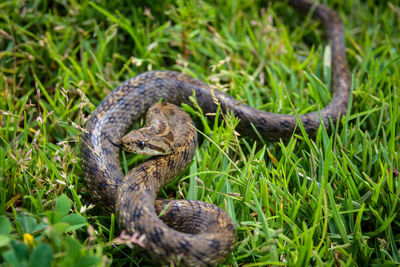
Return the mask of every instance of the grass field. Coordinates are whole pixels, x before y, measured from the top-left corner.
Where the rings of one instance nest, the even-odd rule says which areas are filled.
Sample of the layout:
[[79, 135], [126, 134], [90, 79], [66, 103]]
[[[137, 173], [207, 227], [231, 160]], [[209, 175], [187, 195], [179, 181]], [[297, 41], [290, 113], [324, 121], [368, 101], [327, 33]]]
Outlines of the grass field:
[[[84, 183], [79, 154], [81, 133], [86, 119], [106, 95], [122, 81], [137, 74], [154, 69], [176, 70], [203, 80], [258, 109], [288, 114], [315, 112], [330, 101], [330, 48], [324, 41], [324, 33], [318, 22], [291, 9], [285, 1], [169, 1], [92, 1], [0, 1], [0, 266], [152, 266], [128, 241], [121, 240], [119, 227], [114, 215], [106, 215], [100, 207], [95, 206]], [[203, 200], [221, 206], [232, 216], [237, 228], [237, 242], [225, 264], [230, 266], [305, 265], [376, 265], [397, 266], [400, 262], [400, 202], [399, 159], [400, 137], [399, 100], [400, 76], [400, 1], [348, 0], [322, 0], [338, 11], [344, 21], [348, 60], [353, 77], [352, 103], [348, 115], [339, 122], [331, 134], [321, 128], [315, 140], [302, 136], [293, 136], [289, 141], [269, 143], [238, 136], [234, 130], [237, 120], [228, 115], [221, 125], [215, 124], [199, 110], [185, 107], [202, 133], [195, 157], [189, 169], [161, 192], [159, 197]], [[123, 154], [121, 165], [126, 170], [142, 158]]]

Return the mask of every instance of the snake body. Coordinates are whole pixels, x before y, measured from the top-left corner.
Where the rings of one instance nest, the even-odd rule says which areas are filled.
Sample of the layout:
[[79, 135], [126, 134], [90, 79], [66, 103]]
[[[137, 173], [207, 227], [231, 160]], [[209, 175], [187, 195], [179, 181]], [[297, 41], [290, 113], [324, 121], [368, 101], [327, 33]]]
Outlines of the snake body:
[[[146, 127], [131, 132], [122, 138], [122, 142], [128, 151], [143, 154], [154, 154], [167, 155], [154, 157], [134, 168], [129, 172], [120, 186], [118, 192], [117, 207], [121, 225], [127, 229], [133, 229], [146, 235], [146, 249], [164, 259], [183, 263], [187, 265], [204, 265], [216, 263], [225, 257], [229, 252], [235, 238], [234, 224], [228, 215], [215, 205], [199, 201], [177, 200], [161, 200], [154, 202], [157, 193], [162, 186], [169, 182], [191, 162], [195, 151], [197, 140], [197, 134], [191, 117], [173, 104], [163, 102], [152, 105], [146, 114]], [[163, 148], [163, 144], [171, 144], [171, 150]]]
[[[252, 108], [221, 92], [212, 90], [206, 83], [180, 73], [171, 71], [153, 71], [140, 74], [122, 83], [101, 102], [88, 121], [82, 138], [81, 151], [82, 165], [86, 182], [94, 200], [110, 212], [117, 212], [121, 227], [132, 233], [136, 232], [145, 234], [145, 248], [154, 258], [165, 262], [178, 260], [183, 265], [203, 266], [214, 265], [223, 261], [230, 252], [235, 237], [234, 226], [228, 215], [220, 209], [208, 203], [182, 200], [178, 201], [155, 200], [158, 190], [180, 172], [191, 161], [194, 151], [196, 138], [193, 129], [188, 128], [183, 142], [176, 145], [180, 148], [168, 155], [155, 157], [131, 170], [125, 178], [119, 160], [119, 147], [114, 144], [121, 144], [121, 139], [134, 121], [140, 118], [152, 105], [160, 100], [179, 105], [183, 103], [193, 105], [189, 98], [195, 92], [197, 102], [206, 114], [217, 110], [216, 98], [223, 112], [232, 111], [240, 120], [237, 130], [243, 136], [258, 137], [256, 130], [264, 140], [288, 139], [295, 132], [297, 121], [296, 116], [270, 113]], [[321, 21], [325, 28], [328, 41], [330, 42], [332, 58], [332, 100], [327, 106], [318, 112], [299, 115], [304, 128], [310, 136], [315, 136], [321, 121], [329, 128], [329, 118], [335, 123], [346, 112], [350, 94], [351, 80], [346, 58], [342, 23], [337, 13], [324, 5], [315, 5], [305, 0], [292, 0], [288, 2], [298, 10], [305, 12], [313, 11], [313, 16]], [[193, 122], [184, 123], [177, 128], [185, 127]], [[165, 209], [163, 217], [157, 214]]]

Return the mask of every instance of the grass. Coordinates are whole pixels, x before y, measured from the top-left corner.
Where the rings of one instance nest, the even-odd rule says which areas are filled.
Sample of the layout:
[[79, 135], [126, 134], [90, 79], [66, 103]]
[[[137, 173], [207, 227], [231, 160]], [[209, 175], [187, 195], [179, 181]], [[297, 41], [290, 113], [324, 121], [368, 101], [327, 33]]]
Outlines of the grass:
[[[101, 266], [151, 266], [150, 262], [120, 237], [121, 230], [114, 215], [107, 215], [98, 207], [93, 207], [91, 198], [84, 183], [79, 154], [80, 135], [86, 119], [106, 95], [122, 81], [139, 73], [153, 69], [178, 70], [205, 81], [254, 107], [272, 112], [291, 114], [315, 111], [327, 104], [330, 98], [330, 51], [319, 23], [307, 16], [299, 14], [283, 1], [258, 2], [252, 1], [150, 1], [143, 3], [94, 1], [11, 1], [0, 1], [0, 264], [7, 266]], [[400, 23], [400, 5], [398, 1], [331, 0], [322, 2], [336, 9], [344, 20], [348, 59], [353, 77], [352, 105], [348, 115], [339, 122], [331, 134], [321, 128], [316, 139], [311, 140], [306, 136], [294, 136], [286, 142], [268, 143], [238, 136], [234, 130], [237, 120], [228, 114], [219, 126], [196, 108], [184, 107], [192, 116], [199, 130], [200, 142], [193, 162], [187, 171], [159, 193], [161, 197], [204, 200], [221, 206], [231, 215], [237, 226], [237, 239], [234, 249], [225, 264], [231, 266], [304, 265], [378, 265], [397, 266], [400, 262], [400, 220], [397, 215], [400, 209], [399, 153]], [[122, 165], [126, 168], [141, 159], [123, 154]]]

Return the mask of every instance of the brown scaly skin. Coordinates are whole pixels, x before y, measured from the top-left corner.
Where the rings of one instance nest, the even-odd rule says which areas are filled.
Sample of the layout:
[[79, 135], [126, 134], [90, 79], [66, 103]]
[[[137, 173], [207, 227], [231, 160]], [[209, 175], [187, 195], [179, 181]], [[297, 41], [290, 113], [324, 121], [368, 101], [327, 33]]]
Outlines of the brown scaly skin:
[[[179, 262], [185, 265], [196, 266], [201, 266], [213, 265], [225, 259], [233, 244], [235, 237], [234, 225], [230, 217], [222, 210], [216, 206], [201, 201], [171, 200], [158, 201], [155, 208], [154, 202], [160, 188], [168, 183], [190, 163], [195, 152], [197, 140], [197, 134], [190, 116], [175, 105], [163, 102], [151, 106], [146, 116], [146, 127], [131, 132], [121, 139], [127, 143], [125, 148], [133, 152], [143, 154], [158, 154], [166, 144], [172, 144], [171, 151], [168, 155], [156, 156], [132, 169], [122, 181], [118, 190], [117, 209], [121, 225], [125, 229], [145, 234], [145, 246], [151, 255], [157, 255], [159, 260]], [[162, 218], [157, 215], [164, 210]]]
[[[147, 241], [148, 252], [156, 259], [168, 260], [180, 257], [183, 265], [212, 265], [223, 261], [230, 251], [230, 247], [224, 240], [212, 239], [200, 246], [195, 245], [195, 240], [205, 234], [197, 225], [196, 220], [191, 227], [190, 221], [181, 222], [187, 213], [197, 214], [188, 218], [196, 217], [206, 220], [211, 224], [225, 225], [227, 232], [234, 231], [226, 214], [221, 215], [220, 210], [208, 204], [204, 207], [199, 207], [191, 201], [173, 202], [164, 218], [169, 226], [187, 233], [175, 235], [176, 231], [165, 226], [154, 213], [162, 210], [163, 201], [155, 201], [157, 206], [153, 209], [153, 200], [160, 186], [178, 172], [173, 167], [185, 168], [179, 158], [171, 155], [160, 157], [161, 163], [151, 160], [143, 166], [136, 167], [130, 174], [131, 178], [123, 182], [124, 177], [119, 162], [119, 148], [114, 145], [120, 143], [122, 138], [132, 123], [143, 115], [149, 107], [160, 99], [164, 101], [180, 105], [181, 103], [192, 104], [189, 98], [194, 91], [198, 102], [205, 113], [215, 112], [216, 108], [210, 88], [206, 83], [180, 73], [169, 71], [154, 71], [144, 73], [124, 82], [108, 95], [96, 109], [87, 123], [85, 132], [82, 139], [81, 155], [83, 169], [88, 187], [94, 199], [109, 211], [114, 212], [116, 203], [118, 202], [120, 220], [122, 225], [130, 225], [125, 230], [142, 232], [141, 211], [145, 216], [148, 236]], [[329, 128], [329, 117], [334, 123], [346, 112], [350, 94], [351, 81], [346, 59], [342, 23], [337, 13], [324, 5], [317, 5], [313, 14], [324, 25], [332, 51], [332, 99], [328, 106], [318, 112], [309, 113], [299, 116], [309, 136], [315, 136], [321, 120]], [[252, 123], [265, 140], [276, 140], [289, 138], [296, 128], [297, 121], [295, 115], [280, 115], [254, 109], [219, 91], [214, 91], [215, 96], [221, 104], [223, 111], [230, 110], [241, 120], [237, 130], [244, 136], [257, 137], [251, 127]], [[309, 12], [313, 4], [305, 0], [289, 0], [290, 5], [303, 12]], [[145, 190], [133, 198], [127, 193], [135, 191], [136, 186]], [[154, 166], [158, 164], [169, 167], [154, 172]], [[190, 162], [193, 152], [186, 154], [187, 158], [186, 163]], [[139, 223], [133, 225], [134, 217], [138, 217]], [[128, 211], [133, 206], [143, 208]], [[205, 211], [211, 211], [211, 214], [200, 215]], [[220, 218], [227, 218], [227, 221], [220, 221]], [[150, 173], [160, 177], [150, 177]], [[125, 191], [131, 185], [132, 189]], [[212, 255], [213, 260], [207, 255]], [[211, 237], [215, 234], [211, 231]]]

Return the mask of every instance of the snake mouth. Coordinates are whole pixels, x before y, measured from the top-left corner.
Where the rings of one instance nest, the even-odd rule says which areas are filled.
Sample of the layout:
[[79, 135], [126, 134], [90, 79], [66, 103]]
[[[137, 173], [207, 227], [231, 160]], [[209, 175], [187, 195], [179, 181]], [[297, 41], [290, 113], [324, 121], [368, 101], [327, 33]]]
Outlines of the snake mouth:
[[110, 143], [114, 146], [118, 148], [122, 148], [123, 147], [122, 143], [118, 144], [114, 143], [110, 138], [109, 136], [108, 138], [107, 138]]

